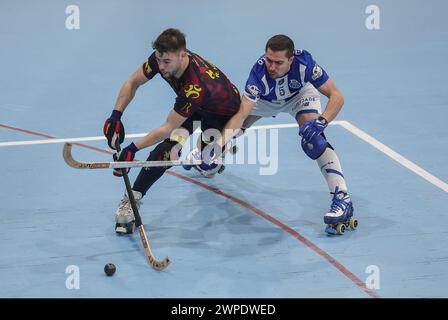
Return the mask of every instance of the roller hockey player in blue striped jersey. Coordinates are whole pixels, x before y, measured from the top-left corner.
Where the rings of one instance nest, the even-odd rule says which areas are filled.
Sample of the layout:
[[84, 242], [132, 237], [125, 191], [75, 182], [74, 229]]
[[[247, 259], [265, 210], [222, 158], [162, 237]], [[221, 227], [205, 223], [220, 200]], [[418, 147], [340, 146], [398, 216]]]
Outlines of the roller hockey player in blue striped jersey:
[[[347, 227], [357, 228], [357, 221], [353, 217], [353, 208], [339, 160], [333, 148], [327, 141], [324, 130], [337, 115], [343, 106], [344, 98], [323, 68], [316, 63], [310, 53], [304, 50], [295, 50], [293, 41], [285, 35], [277, 35], [268, 40], [265, 49], [265, 54], [259, 58], [252, 68], [248, 78], [239, 111], [229, 121], [222, 132], [222, 137], [218, 144], [222, 146], [236, 135], [250, 126], [262, 117], [271, 117], [283, 112], [288, 113], [295, 118], [300, 128], [301, 146], [306, 155], [317, 163], [323, 175], [326, 180], [332, 196], [332, 203], [330, 209], [324, 216], [324, 221], [327, 225], [326, 232], [330, 234], [343, 234]], [[325, 110], [321, 113], [320, 92], [329, 98]]]

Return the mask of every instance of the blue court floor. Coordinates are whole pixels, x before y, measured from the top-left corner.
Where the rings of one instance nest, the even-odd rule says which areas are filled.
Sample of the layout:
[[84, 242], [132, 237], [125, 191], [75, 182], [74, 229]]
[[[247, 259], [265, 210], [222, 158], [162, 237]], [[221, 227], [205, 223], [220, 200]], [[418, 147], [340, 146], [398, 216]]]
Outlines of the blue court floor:
[[[369, 298], [448, 297], [448, 169], [448, 132], [446, 128], [448, 101], [445, 76], [448, 72], [448, 31], [445, 20], [448, 2], [433, 0], [430, 7], [423, 1], [329, 1], [208, 1], [204, 0], [160, 2], [136, 0], [127, 3], [104, 1], [40, 1], [36, 3], [21, 1], [0, 2], [0, 157], [1, 161], [0, 184], [0, 253], [0, 298], [46, 297], [251, 298]], [[76, 170], [67, 166], [62, 157], [63, 140], [50, 144], [52, 138], [77, 139], [87, 147], [73, 146], [73, 156], [84, 161], [113, 161], [105, 139], [101, 139], [103, 123], [112, 110], [121, 85], [150, 55], [152, 41], [167, 27], [177, 27], [187, 34], [187, 47], [217, 65], [242, 92], [252, 64], [263, 54], [267, 38], [282, 32], [293, 38], [297, 48], [307, 49], [327, 71], [345, 97], [345, 105], [334, 123], [326, 129], [327, 137], [339, 155], [360, 226], [342, 236], [327, 236], [322, 217], [332, 202], [318, 166], [302, 152], [294, 119], [285, 114], [259, 121], [248, 134], [260, 140], [265, 134], [273, 141], [267, 152], [277, 156], [277, 163], [228, 164], [224, 173], [210, 180], [175, 166], [150, 189], [140, 210], [153, 252], [159, 258], [170, 256], [173, 263], [161, 273], [154, 270], [147, 263], [139, 235], [119, 236], [114, 233], [114, 213], [124, 191], [123, 181], [113, 176], [111, 170]], [[128, 134], [146, 133], [160, 125], [174, 104], [175, 94], [158, 76], [141, 88], [122, 118]], [[378, 8], [379, 28], [371, 30], [365, 25], [373, 13], [366, 10], [370, 4]], [[71, 4], [79, 8], [79, 29], [69, 29], [72, 11], [65, 12]], [[102, 269], [110, 261], [118, 267], [115, 275], [107, 278]], [[249, 155], [246, 137], [238, 141], [242, 155]], [[276, 174], [260, 175], [260, 169], [274, 166]], [[137, 153], [138, 159], [145, 159], [151, 148]], [[130, 178], [135, 179], [139, 169], [131, 169]]]

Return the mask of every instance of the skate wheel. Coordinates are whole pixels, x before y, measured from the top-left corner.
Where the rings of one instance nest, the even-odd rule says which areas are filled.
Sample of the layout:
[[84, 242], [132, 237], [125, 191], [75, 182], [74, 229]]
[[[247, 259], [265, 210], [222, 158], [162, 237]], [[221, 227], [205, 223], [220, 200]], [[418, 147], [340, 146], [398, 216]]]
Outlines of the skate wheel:
[[337, 233], [342, 235], [343, 234], [345, 233], [346, 228], [345, 224], [338, 224], [336, 228]]
[[358, 220], [353, 218], [352, 216], [349, 221], [350, 228], [353, 230], [355, 230], [357, 228], [358, 224]]
[[326, 233], [332, 235], [336, 235], [337, 233], [336, 229], [332, 226], [331, 225], [327, 225], [326, 229], [325, 230]]
[[235, 145], [231, 147], [230, 152], [233, 156], [234, 155], [238, 152], [238, 147]]
[[135, 227], [134, 223], [131, 223], [127, 225], [126, 230], [127, 234], [132, 234], [134, 231], [134, 225]]
[[123, 226], [122, 225], [118, 225], [117, 227], [116, 225], [115, 232], [120, 235], [125, 234], [127, 233], [127, 229]]
[[124, 224], [119, 224], [117, 223], [115, 227], [115, 232], [120, 235], [127, 234], [131, 234], [134, 232], [134, 228], [135, 226], [134, 222], [130, 222], [132, 223]]
[[220, 175], [223, 171], [224, 173], [225, 167], [223, 164], [220, 169], [219, 168], [218, 172]]

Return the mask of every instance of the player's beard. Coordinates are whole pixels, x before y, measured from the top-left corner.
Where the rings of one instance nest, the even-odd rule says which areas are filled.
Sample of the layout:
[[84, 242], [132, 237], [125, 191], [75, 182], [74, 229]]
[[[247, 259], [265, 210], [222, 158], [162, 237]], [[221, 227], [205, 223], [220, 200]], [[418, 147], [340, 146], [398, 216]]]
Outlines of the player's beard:
[[271, 78], [272, 79], [276, 79], [284, 77], [289, 71], [289, 70], [283, 73], [277, 72], [275, 72], [271, 74], [268, 70], [268, 73]]
[[177, 74], [180, 68], [180, 64], [178, 67], [174, 69], [170, 72], [161, 73], [163, 74], [161, 75], [165, 78], [167, 78], [174, 79], [176, 74]]
[[277, 77], [277, 73], [272, 73], [268, 72], [269, 76], [273, 79], [276, 79]]
[[165, 78], [172, 78], [172, 74], [169, 72], [164, 72], [166, 73], [162, 73], [162, 76]]

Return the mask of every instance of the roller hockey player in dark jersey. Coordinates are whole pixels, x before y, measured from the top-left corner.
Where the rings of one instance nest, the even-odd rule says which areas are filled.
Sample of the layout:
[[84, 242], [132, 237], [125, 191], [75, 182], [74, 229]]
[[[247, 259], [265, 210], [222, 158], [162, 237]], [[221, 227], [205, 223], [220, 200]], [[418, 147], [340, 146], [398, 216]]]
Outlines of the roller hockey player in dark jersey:
[[[230, 118], [238, 111], [240, 104], [240, 96], [238, 90], [218, 68], [191, 51], [187, 50], [184, 33], [176, 29], [168, 29], [162, 32], [153, 43], [154, 51], [147, 60], [124, 84], [121, 89], [111, 116], [107, 119], [104, 125], [104, 132], [110, 148], [115, 149], [116, 141], [123, 142], [125, 134], [121, 116], [133, 98], [138, 88], [158, 74], [170, 85], [177, 95], [174, 107], [169, 113], [165, 122], [158, 128], [153, 130], [140, 140], [131, 143], [120, 151], [115, 157], [117, 161], [132, 161], [138, 151], [150, 146], [157, 145], [149, 154], [148, 161], [161, 161], [176, 160], [179, 156], [183, 144], [195, 129], [194, 125], [199, 123], [203, 132], [209, 129], [222, 130]], [[164, 173], [170, 167], [151, 167], [142, 169], [133, 185], [132, 190], [138, 206], [148, 190]], [[128, 196], [126, 192], [116, 211], [116, 233], [132, 233], [134, 229], [134, 216]], [[211, 171], [213, 175], [219, 169], [216, 164], [211, 165], [204, 163], [196, 168], [204, 172]], [[201, 150], [206, 147], [207, 141], [201, 141]], [[118, 176], [122, 175], [119, 169], [113, 172]]]

